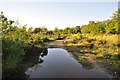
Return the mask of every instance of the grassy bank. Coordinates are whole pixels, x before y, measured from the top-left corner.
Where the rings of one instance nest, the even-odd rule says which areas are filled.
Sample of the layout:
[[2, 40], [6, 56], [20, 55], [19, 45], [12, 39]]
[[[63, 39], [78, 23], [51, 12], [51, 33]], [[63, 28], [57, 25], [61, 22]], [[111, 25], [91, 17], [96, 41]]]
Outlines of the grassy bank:
[[[96, 62], [102, 65], [102, 67], [103, 67], [108, 71], [115, 76], [118, 75], [119, 75], [120, 69], [119, 70], [120, 64], [120, 60], [119, 62], [120, 55], [119, 51], [120, 47], [120, 44], [118, 42], [118, 36], [117, 34], [113, 35], [109, 34], [110, 35], [106, 34], [97, 35], [87, 34], [73, 34], [75, 35], [67, 36], [66, 42], [65, 40], [65, 45], [72, 48], [69, 50], [73, 50], [72, 51], [77, 58], [79, 62], [84, 62], [82, 63], [86, 65], [86, 66], [90, 65], [90, 62], [86, 60], [85, 56], [86, 57], [89, 57], [96, 61], [98, 61]], [[82, 55], [79, 53], [83, 53]], [[77, 50], [77, 54], [76, 52]]]
[[75, 46], [72, 46], [68, 47], [70, 46], [65, 46], [64, 49], [66, 49], [70, 55], [76, 59], [81, 65], [82, 63], [83, 68], [88, 69], [92, 69], [92, 65], [85, 57], [83, 53], [79, 52], [79, 48]]

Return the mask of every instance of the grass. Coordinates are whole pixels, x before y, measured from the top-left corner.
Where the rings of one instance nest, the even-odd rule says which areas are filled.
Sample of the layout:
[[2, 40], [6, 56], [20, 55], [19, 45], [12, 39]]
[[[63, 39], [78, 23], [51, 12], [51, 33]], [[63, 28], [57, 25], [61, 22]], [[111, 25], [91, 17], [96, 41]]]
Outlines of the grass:
[[[98, 53], [102, 51], [104, 53], [105, 52], [110, 53], [114, 53], [112, 54], [116, 53], [114, 54], [118, 53], [118, 47], [119, 45], [118, 40], [118, 36], [116, 35], [91, 35], [85, 34], [87, 35], [83, 34], [74, 34], [76, 35], [71, 35], [71, 38], [70, 36], [66, 43], [67, 46], [82, 46], [82, 47], [87, 49], [88, 51], [89, 49], [93, 51], [93, 50], [97, 52]], [[78, 39], [75, 38], [78, 36], [82, 36], [82, 38]], [[93, 47], [92, 45], [93, 43]]]
[[120, 60], [118, 59], [120, 59], [119, 55], [120, 55], [119, 51], [120, 47], [119, 45], [120, 45], [118, 42], [118, 36], [117, 34], [113, 35], [115, 34], [108, 34], [110, 35], [106, 34], [97, 35], [89, 34], [77, 34], [73, 35], [67, 37], [70, 37], [67, 39], [65, 44], [67, 45], [65, 46], [73, 47], [73, 46], [75, 47], [76, 46], [80, 52], [82, 52], [86, 55], [75, 55], [77, 56], [79, 61], [80, 61], [80, 63], [86, 66], [89, 66], [90, 65], [89, 61], [85, 59], [86, 56], [89, 57], [93, 58], [95, 60], [100, 64], [110, 71], [112, 72], [110, 73], [119, 72], [120, 72], [120, 68], [119, 70], [120, 64]]
[[68, 47], [70, 46], [66, 46], [65, 49], [78, 61], [81, 65], [82, 63], [83, 68], [88, 69], [92, 69], [92, 64], [85, 58], [84, 54], [80, 53], [79, 48], [74, 46], [70, 47], [72, 46]]
[[81, 63], [84, 68], [87, 69], [92, 69], [93, 68], [91, 63], [86, 59], [84, 55], [79, 55], [79, 59], [78, 57], [79, 63]]

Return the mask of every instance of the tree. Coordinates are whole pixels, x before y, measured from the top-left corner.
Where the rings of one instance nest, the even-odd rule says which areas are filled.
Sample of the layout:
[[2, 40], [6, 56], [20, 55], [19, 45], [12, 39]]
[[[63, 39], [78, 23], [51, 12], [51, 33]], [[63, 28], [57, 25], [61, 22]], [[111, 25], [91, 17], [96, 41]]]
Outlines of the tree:
[[35, 28], [34, 30], [34, 34], [35, 32], [36, 34], [42, 31], [41, 28]]
[[41, 32], [47, 32], [48, 31], [46, 27], [42, 27], [41, 30]]
[[32, 33], [33, 28], [31, 27], [29, 28], [28, 29], [28, 33]]
[[68, 30], [71, 28], [68, 27], [64, 29], [64, 33], [67, 34], [68, 34]]
[[110, 34], [114, 34], [118, 33], [116, 34], [120, 33], [119, 27], [120, 23], [120, 10], [119, 8], [117, 12], [116, 10], [114, 14], [113, 12], [113, 16], [110, 18], [112, 19], [107, 22], [105, 30], [106, 30], [106, 33]]
[[53, 32], [56, 33], [58, 32], [58, 28], [56, 26], [55, 29], [54, 28]]
[[74, 27], [74, 29], [75, 33], [79, 33], [77, 32], [81, 33], [81, 29], [80, 26], [78, 26]]
[[15, 21], [9, 20], [3, 15], [3, 12], [1, 12], [0, 17], [0, 27], [2, 31], [3, 32], [7, 30], [9, 29], [7, 28], [10, 28], [14, 22]]
[[49, 35], [53, 35], [53, 31], [51, 30], [49, 31], [47, 31], [48, 36]]
[[90, 32], [91, 33], [96, 34], [105, 33], [105, 27], [103, 23], [104, 22], [97, 21], [99, 22], [97, 22], [92, 25], [90, 26], [92, 26]]
[[83, 25], [81, 28], [81, 33], [90, 33], [90, 29], [88, 25]]
[[22, 32], [26, 32], [26, 26], [28, 25], [24, 25], [21, 30]]

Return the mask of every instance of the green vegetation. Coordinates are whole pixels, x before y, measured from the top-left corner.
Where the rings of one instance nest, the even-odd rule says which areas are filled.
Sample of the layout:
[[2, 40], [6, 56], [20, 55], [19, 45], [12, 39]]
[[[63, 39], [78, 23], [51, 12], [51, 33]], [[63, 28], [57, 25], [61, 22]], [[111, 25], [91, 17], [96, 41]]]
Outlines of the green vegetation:
[[86, 59], [84, 55], [79, 55], [79, 59], [78, 57], [79, 62], [83, 65], [83, 67], [87, 69], [91, 69], [92, 68], [92, 64]]
[[2, 54], [3, 52], [2, 59], [2, 63], [3, 71], [2, 69], [3, 78], [24, 78], [26, 77], [24, 73], [27, 68], [36, 64], [38, 61], [39, 56], [43, 49], [45, 44], [48, 40], [47, 38], [43, 38], [39, 35], [35, 33], [32, 32], [30, 27], [27, 32], [26, 27], [27, 26], [17, 27], [19, 26], [15, 24], [14, 21], [10, 20], [7, 19], [3, 14], [4, 13], [1, 13], [0, 20], [1, 20], [0, 23], [1, 22], [0, 26], [2, 27], [2, 34], [1, 32], [2, 36], [1, 35], [2, 39]]
[[[87, 57], [90, 57], [97, 61], [97, 62], [101, 64], [113, 72], [120, 72], [119, 68], [120, 66], [120, 59], [119, 61], [120, 55], [119, 51], [120, 47], [120, 44], [118, 40], [118, 35], [120, 34], [119, 25], [120, 18], [119, 13], [120, 15], [120, 9], [117, 9], [119, 10], [115, 12], [111, 18], [105, 21], [97, 21], [99, 22], [90, 21], [88, 22], [90, 23], [82, 26], [78, 26], [71, 28], [68, 27], [64, 29], [60, 29], [56, 28], [53, 30], [46, 30], [48, 29], [44, 27], [40, 27], [33, 29], [32, 27], [28, 29], [26, 27], [27, 25], [22, 26], [18, 25], [18, 22], [7, 19], [3, 14], [3, 12], [1, 12], [0, 19], [0, 27], [1, 29], [0, 34], [3, 34], [0, 36], [2, 39], [2, 51], [3, 57], [2, 55], [3, 78], [10, 78], [25, 77], [24, 71], [30, 66], [34, 65], [38, 61], [38, 57], [42, 51], [49, 41], [59, 40], [64, 39], [64, 43], [67, 49], [72, 51], [74, 55], [75, 56], [76, 56], [78, 61], [86, 67], [92, 64], [87, 60], [86, 56]], [[78, 54], [80, 53], [80, 52], [86, 54], [84, 55]], [[19, 67], [18, 65], [19, 63]]]
[[[70, 39], [67, 39], [65, 44], [67, 44], [65, 45], [73, 48], [74, 46], [77, 47], [77, 51], [78, 50], [76, 54], [79, 59], [78, 61], [81, 63], [81, 60], [83, 63], [83, 59], [84, 61], [83, 65], [84, 63], [86, 66], [86, 62], [85, 57], [90, 57], [96, 61], [104, 67], [112, 71], [113, 73], [116, 72], [118, 73], [120, 65], [119, 56], [120, 56], [119, 49], [120, 49], [118, 41], [118, 35], [116, 34], [117, 35], [113, 34], [115, 35], [111, 34], [113, 35], [106, 34], [108, 35], [96, 35], [86, 34], [88, 35], [82, 34], [74, 34], [76, 35], [72, 35], [68, 38]], [[84, 53], [85, 54], [81, 56], [80, 53]], [[89, 61], [87, 65], [90, 65]], [[79, 38], [76, 36], [80, 36]], [[82, 36], [82, 40], [81, 38]], [[83, 57], [84, 55], [84, 58]]]
[[117, 9], [119, 10], [115, 12], [111, 18], [112, 19], [109, 19], [105, 21], [99, 21], [97, 22], [91, 21], [90, 20], [88, 25], [83, 25], [81, 29], [82, 34], [83, 33], [87, 33], [98, 34], [106, 33], [107, 34], [119, 34], [120, 32], [119, 33], [119, 28], [118, 28], [120, 16], [119, 17], [120, 9]]

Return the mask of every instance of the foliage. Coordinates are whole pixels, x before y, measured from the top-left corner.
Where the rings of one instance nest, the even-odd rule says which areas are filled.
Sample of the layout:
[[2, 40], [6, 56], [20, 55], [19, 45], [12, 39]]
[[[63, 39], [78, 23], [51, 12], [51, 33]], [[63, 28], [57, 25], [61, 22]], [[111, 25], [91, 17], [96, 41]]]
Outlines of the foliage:
[[80, 54], [78, 59], [79, 61], [83, 66], [84, 68], [88, 69], [92, 69], [92, 64], [84, 57], [86, 56], [81, 55]]
[[[43, 38], [39, 35], [33, 32], [31, 27], [27, 30], [26, 25], [19, 27], [19, 25], [15, 25], [14, 22], [16, 21], [9, 20], [3, 15], [3, 11], [0, 16], [0, 23], [2, 30], [1, 29], [2, 37], [2, 63], [3, 71], [2, 69], [3, 74], [3, 78], [13, 78], [17, 77], [17, 78], [21, 77], [25, 77], [25, 75], [23, 75], [26, 68], [36, 63], [33, 62], [37, 62], [38, 58], [38, 57], [42, 51], [43, 46], [45, 42], [50, 41], [46, 38]], [[42, 31], [47, 31], [47, 29], [45, 28], [41, 28]], [[21, 64], [18, 67], [18, 65], [20, 62]], [[26, 67], [26, 63], [28, 64]]]
[[[64, 29], [58, 29], [57, 27], [53, 30], [47, 30], [47, 28], [45, 27], [40, 27], [33, 29], [32, 27], [28, 29], [27, 29], [26, 25], [21, 26], [17, 24], [14, 23], [17, 21], [9, 20], [5, 15], [4, 17], [3, 12], [1, 12], [0, 19], [0, 30], [1, 28], [0, 34], [2, 34], [2, 39], [3, 45], [2, 43], [3, 51], [3, 73], [7, 75], [6, 73], [10, 73], [7, 71], [15, 71], [15, 69], [19, 67], [18, 64], [23, 62], [23, 61], [27, 62], [31, 61], [35, 59], [36, 60], [39, 53], [43, 50], [41, 50], [45, 45], [45, 43], [51, 40], [66, 39], [65, 44], [71, 46], [79, 46], [79, 51], [86, 53], [90, 53], [95, 54], [94, 58], [98, 59], [96, 58], [108, 59], [113, 63], [114, 63], [112, 66], [114, 69], [115, 67], [118, 62], [115, 61], [116, 57], [117, 59], [116, 55], [119, 56], [118, 47], [119, 49], [120, 45], [118, 42], [118, 35], [120, 32], [119, 28], [120, 22], [120, 9], [118, 9], [113, 15], [110, 19], [103, 21], [99, 21], [95, 22], [93, 21], [89, 21], [89, 23], [82, 26], [78, 26], [72, 27], [73, 28], [68, 27]], [[81, 56], [79, 56], [79, 60], [86, 63], [84, 64], [87, 65], [87, 60]], [[25, 64], [20, 65], [23, 66], [25, 66]], [[10, 77], [10, 75], [6, 76], [9, 77]], [[14, 72], [12, 75], [15, 74]], [[32, 54], [35, 53], [37, 54]]]
[[97, 22], [91, 21], [90, 20], [88, 25], [84, 25], [82, 26], [81, 31], [82, 33], [86, 33], [99, 34], [103, 33], [112, 34], [119, 34], [120, 33], [119, 29], [119, 25], [118, 27], [119, 23], [120, 15], [119, 17], [120, 11], [120, 9], [117, 10], [119, 11], [116, 11], [113, 15], [109, 21], [109, 19], [105, 21], [99, 21]]

